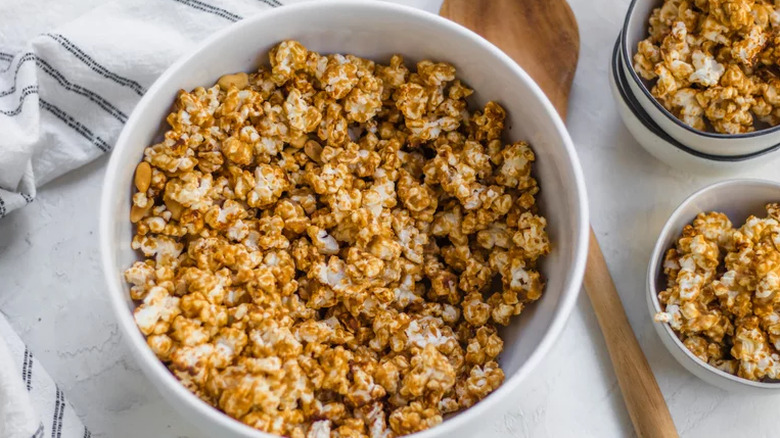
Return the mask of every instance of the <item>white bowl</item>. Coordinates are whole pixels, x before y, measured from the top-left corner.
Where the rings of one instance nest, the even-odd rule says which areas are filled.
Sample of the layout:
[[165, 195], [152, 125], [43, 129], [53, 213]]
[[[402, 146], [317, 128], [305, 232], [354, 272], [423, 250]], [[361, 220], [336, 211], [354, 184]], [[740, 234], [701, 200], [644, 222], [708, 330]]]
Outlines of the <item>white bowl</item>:
[[734, 156], [721, 156], [703, 153], [681, 143], [661, 129], [638, 102], [631, 89], [623, 68], [624, 64], [620, 49], [620, 38], [618, 38], [614, 47], [610, 65], [610, 83], [613, 96], [620, 116], [628, 130], [641, 146], [656, 158], [672, 167], [691, 172], [711, 174], [725, 174], [757, 169], [770, 164], [780, 158], [780, 154], [774, 152], [780, 149], [780, 145], [753, 153]]
[[[690, 196], [674, 211], [662, 230], [652, 253], [648, 267], [646, 289], [648, 306], [651, 317], [662, 310], [656, 294], [665, 287], [665, 279], [662, 269], [665, 252], [675, 244], [684, 226], [691, 223], [699, 213], [713, 211], [724, 212], [735, 225], [742, 224], [749, 215], [765, 216], [766, 212], [764, 207], [767, 203], [780, 201], [780, 183], [753, 179], [735, 179], [714, 184], [701, 189]], [[732, 375], [709, 365], [690, 352], [679, 339], [667, 323], [654, 323], [654, 327], [662, 342], [677, 361], [686, 369], [706, 382], [729, 391], [759, 394], [778, 394], [780, 383], [755, 382]]]
[[653, 9], [662, 5], [664, 0], [632, 0], [627, 12], [621, 36], [621, 54], [624, 60], [623, 68], [633, 95], [648, 115], [660, 128], [682, 144], [701, 153], [726, 157], [757, 153], [774, 147], [780, 143], [780, 125], [770, 128], [742, 134], [722, 134], [696, 130], [685, 124], [664, 108], [651, 94], [646, 81], [639, 76], [633, 67], [633, 59], [638, 43], [647, 37], [648, 21]]
[[134, 110], [117, 142], [107, 169], [100, 213], [100, 243], [102, 262], [114, 311], [123, 335], [140, 366], [165, 398], [189, 419], [214, 437], [270, 437], [219, 412], [186, 390], [150, 350], [132, 318], [133, 303], [121, 273], [138, 258], [130, 246], [133, 230], [128, 219], [134, 166], [142, 159], [143, 149], [161, 135], [164, 121], [178, 90], [214, 83], [221, 74], [255, 70], [260, 63], [267, 63], [266, 52], [282, 39], [296, 39], [315, 51], [350, 53], [386, 62], [393, 53], [402, 53], [409, 63], [425, 58], [452, 62], [458, 69], [459, 76], [475, 89], [474, 101], [482, 104], [491, 99], [498, 99], [508, 111], [507, 127], [512, 139], [527, 139], [534, 147], [538, 158], [535, 172], [541, 187], [540, 209], [547, 218], [554, 250], [544, 261], [542, 270], [548, 280], [545, 295], [504, 330], [505, 350], [499, 359], [507, 375], [505, 383], [482, 402], [436, 427], [415, 435], [421, 438], [466, 433], [480, 429], [479, 419], [487, 412], [497, 410], [548, 351], [562, 330], [578, 296], [584, 270], [588, 238], [586, 193], [581, 169], [574, 148], [564, 125], [551, 104], [531, 78], [506, 55], [490, 43], [465, 28], [432, 14], [384, 2], [332, 1], [303, 3], [280, 8], [243, 20], [210, 38], [166, 71], [153, 85]]

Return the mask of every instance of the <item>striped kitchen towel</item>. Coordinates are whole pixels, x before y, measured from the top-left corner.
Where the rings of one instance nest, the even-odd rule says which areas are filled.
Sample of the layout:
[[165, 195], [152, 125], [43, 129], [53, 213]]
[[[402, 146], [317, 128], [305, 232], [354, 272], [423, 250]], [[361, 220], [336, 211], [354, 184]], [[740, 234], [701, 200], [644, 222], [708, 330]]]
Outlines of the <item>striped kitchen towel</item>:
[[43, 369], [10, 326], [4, 316], [0, 312], [0, 438], [40, 438], [44, 437], [61, 438], [77, 437], [86, 438], [91, 436], [90, 432], [82, 423], [66, 400], [63, 393]]

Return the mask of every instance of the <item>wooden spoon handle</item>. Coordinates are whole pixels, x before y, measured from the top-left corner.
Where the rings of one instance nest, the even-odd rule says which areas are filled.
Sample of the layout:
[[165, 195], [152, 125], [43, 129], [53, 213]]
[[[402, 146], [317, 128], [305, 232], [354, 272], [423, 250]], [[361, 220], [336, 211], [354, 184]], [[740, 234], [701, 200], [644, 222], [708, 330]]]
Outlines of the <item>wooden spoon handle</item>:
[[660, 438], [679, 437], [667, 406], [650, 367], [632, 330], [596, 237], [591, 227], [587, 266], [584, 281], [584, 285], [600, 325], [625, 403], [636, 432], [640, 438]]

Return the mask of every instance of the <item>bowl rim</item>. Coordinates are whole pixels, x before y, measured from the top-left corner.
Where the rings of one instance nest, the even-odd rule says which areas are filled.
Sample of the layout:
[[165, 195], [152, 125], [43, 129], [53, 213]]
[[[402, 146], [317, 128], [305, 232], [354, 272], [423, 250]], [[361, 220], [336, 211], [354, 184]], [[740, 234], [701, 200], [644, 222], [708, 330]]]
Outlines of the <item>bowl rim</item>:
[[[753, 186], [757, 185], [780, 189], [780, 183], [769, 180], [750, 178], [734, 178], [707, 185], [697, 190], [687, 197], [671, 214], [661, 230], [651, 253], [646, 276], [646, 292], [649, 296], [649, 300], [653, 308], [649, 309], [651, 320], [656, 313], [662, 311], [658, 296], [658, 286], [655, 281], [662, 264], [661, 259], [668, 248], [664, 243], [666, 237], [673, 233], [680, 233], [672, 223], [681, 217], [684, 209], [690, 204], [706, 193], [717, 191], [725, 187], [742, 185]], [[746, 379], [730, 374], [718, 369], [703, 361], [686, 348], [674, 332], [668, 323], [660, 323], [653, 320], [653, 324], [661, 324], [664, 333], [689, 359], [703, 370], [723, 379], [750, 387], [765, 390], [780, 390], [780, 382], [776, 383], [758, 382]]]
[[[347, 12], [356, 8], [369, 8], [379, 16], [383, 13], [402, 14], [440, 28], [444, 32], [473, 40], [481, 49], [489, 52], [512, 71], [518, 80], [526, 84], [552, 122], [561, 141], [560, 146], [566, 154], [562, 164], [569, 169], [573, 182], [575, 204], [570, 207], [574, 223], [573, 262], [568, 270], [556, 308], [538, 344], [522, 366], [504, 381], [502, 385], [477, 404], [429, 429], [409, 435], [416, 438], [430, 438], [454, 432], [496, 407], [519, 385], [547, 354], [561, 334], [578, 298], [585, 269], [588, 244], [588, 204], [583, 173], [576, 150], [563, 122], [552, 104], [535, 81], [511, 58], [486, 39], [458, 24], [434, 14], [413, 7], [380, 1], [366, 2], [362, 0], [330, 0], [326, 2], [304, 2], [264, 11], [227, 26], [208, 37], [182, 56], [159, 76], [138, 103], [125, 124], [114, 147], [114, 151], [133, 147], [128, 138], [150, 103], [151, 97], [157, 94], [165, 82], [180, 75], [184, 65], [216, 42], [243, 28], [254, 26], [265, 21], [297, 14], [301, 9], [340, 8]], [[126, 164], [119, 161], [119, 154], [113, 153], [107, 166], [99, 213], [99, 242], [102, 267], [114, 315], [134, 358], [160, 392], [164, 392], [202, 417], [206, 421], [239, 436], [271, 438], [277, 436], [257, 430], [229, 416], [202, 400], [185, 388], [149, 348], [127, 307], [126, 294], [113, 262], [116, 247], [112, 235], [115, 199], [116, 176]]]
[[640, 122], [647, 129], [667, 143], [688, 154], [698, 158], [724, 163], [731, 162], [742, 162], [774, 152], [780, 149], [780, 143], [755, 152], [737, 155], [717, 155], [698, 151], [687, 146], [672, 137], [666, 132], [650, 117], [630, 90], [626, 77], [625, 72], [622, 66], [625, 62], [620, 49], [622, 35], [619, 35], [614, 46], [612, 55], [611, 70], [618, 92], [628, 108]]
[[[638, 85], [644, 96], [652, 102], [653, 106], [661, 112], [668, 119], [678, 127], [694, 135], [717, 140], [727, 140], [753, 138], [780, 132], [780, 125], [746, 133], [734, 134], [724, 134], [697, 130], [684, 123], [671, 113], [653, 97], [647, 87], [634, 68], [633, 64], [626, 61], [631, 59], [627, 38], [629, 24], [634, 17], [634, 9], [638, 2], [648, 0], [632, 0], [629, 6], [623, 22], [622, 30], [619, 37], [622, 43], [622, 51], [624, 62], [631, 74], [631, 78]], [[775, 149], [780, 145], [770, 146]]]

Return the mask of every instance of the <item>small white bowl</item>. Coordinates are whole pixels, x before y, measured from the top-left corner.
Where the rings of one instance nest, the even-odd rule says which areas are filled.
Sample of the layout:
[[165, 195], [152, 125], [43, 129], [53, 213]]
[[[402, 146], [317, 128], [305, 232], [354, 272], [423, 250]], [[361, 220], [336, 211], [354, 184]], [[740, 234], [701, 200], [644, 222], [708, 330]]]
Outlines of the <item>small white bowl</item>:
[[311, 49], [324, 53], [349, 53], [386, 62], [392, 54], [402, 53], [408, 63], [429, 59], [452, 62], [457, 68], [459, 76], [475, 90], [473, 101], [480, 105], [491, 99], [498, 99], [507, 109], [508, 138], [529, 140], [537, 155], [535, 174], [540, 183], [540, 208], [548, 220], [548, 229], [555, 248], [540, 268], [548, 281], [544, 296], [502, 331], [505, 348], [499, 360], [507, 375], [503, 385], [475, 406], [414, 437], [474, 436], [484, 432], [483, 416], [511, 402], [510, 395], [546, 354], [560, 334], [576, 302], [584, 272], [588, 239], [588, 212], [584, 180], [574, 147], [563, 123], [552, 105], [532, 79], [503, 52], [476, 34], [448, 20], [419, 10], [378, 1], [325, 1], [300, 3], [275, 9], [243, 20], [214, 35], [166, 71], [147, 92], [129, 118], [114, 148], [106, 173], [100, 213], [100, 244], [102, 264], [108, 286], [107, 291], [123, 337], [143, 371], [169, 402], [210, 436], [268, 438], [272, 436], [251, 428], [221, 413], [185, 389], [148, 347], [132, 316], [134, 305], [121, 272], [138, 259], [130, 245], [133, 229], [129, 220], [133, 168], [142, 158], [144, 148], [158, 139], [163, 131], [162, 125], [178, 91], [214, 83], [222, 74], [255, 70], [260, 63], [268, 63], [266, 52], [282, 39], [297, 39]]
[[681, 143], [694, 150], [706, 154], [724, 157], [758, 153], [777, 146], [780, 142], [780, 125], [744, 134], [723, 134], [696, 130], [681, 121], [662, 106], [650, 93], [647, 82], [638, 75], [633, 66], [633, 59], [638, 43], [647, 37], [648, 21], [653, 9], [662, 5], [663, 0], [633, 0], [628, 8], [621, 36], [621, 53], [623, 60], [623, 68], [633, 95], [652, 120], [664, 131]]
[[[648, 306], [651, 317], [662, 310], [657, 294], [665, 288], [665, 278], [662, 268], [666, 251], [674, 246], [681, 233], [684, 226], [691, 223], [699, 213], [713, 211], [724, 212], [735, 225], [742, 224], [749, 215], [765, 216], [766, 212], [764, 206], [770, 202], [780, 201], [780, 183], [753, 179], [735, 179], [714, 184], [701, 189], [690, 196], [674, 211], [663, 228], [652, 253], [648, 267], [646, 289]], [[757, 394], [780, 394], [780, 383], [755, 382], [732, 375], [709, 365], [690, 352], [679, 339], [667, 323], [654, 323], [654, 327], [662, 342], [672, 355], [682, 366], [705, 382], [729, 391]]]
[[700, 152], [685, 145], [673, 138], [662, 129], [652, 120], [631, 92], [623, 67], [623, 60], [620, 49], [620, 37], [614, 47], [610, 65], [610, 83], [613, 96], [620, 116], [628, 130], [641, 146], [653, 156], [672, 167], [691, 172], [714, 174], [728, 174], [750, 169], [754, 170], [767, 165], [780, 158], [780, 154], [774, 152], [780, 150], [780, 145], [754, 153], [735, 156], [719, 156]]

